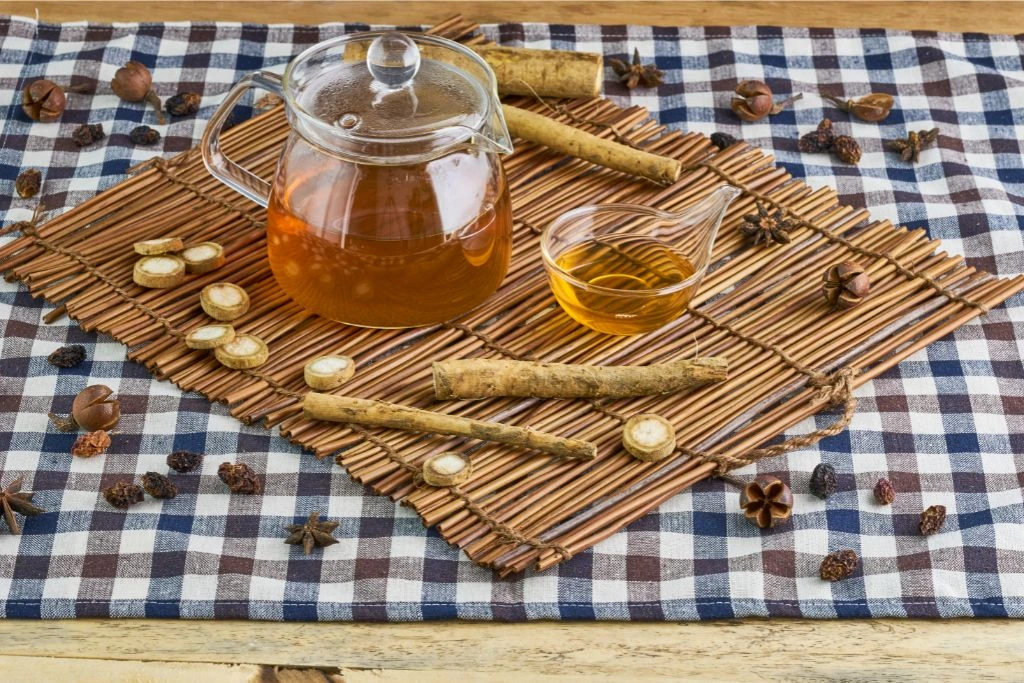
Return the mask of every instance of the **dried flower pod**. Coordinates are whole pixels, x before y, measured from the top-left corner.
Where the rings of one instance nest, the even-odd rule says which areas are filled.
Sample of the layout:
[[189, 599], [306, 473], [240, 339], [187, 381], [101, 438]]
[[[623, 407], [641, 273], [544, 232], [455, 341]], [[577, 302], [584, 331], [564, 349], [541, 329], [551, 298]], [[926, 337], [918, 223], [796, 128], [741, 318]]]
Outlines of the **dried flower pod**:
[[228, 322], [238, 319], [249, 310], [250, 302], [249, 296], [243, 288], [231, 283], [222, 282], [208, 285], [201, 290], [200, 301], [202, 309], [215, 320]]
[[79, 431], [79, 425], [71, 415], [60, 415], [52, 411], [47, 413], [50, 421], [55, 427], [59, 431], [67, 433]]
[[224, 345], [235, 339], [236, 335], [236, 331], [231, 325], [225, 324], [218, 324], [216, 325], [204, 325], [189, 332], [185, 339], [185, 343], [188, 348], [210, 350]]
[[847, 549], [834, 552], [826, 556], [821, 563], [819, 573], [822, 580], [833, 582], [848, 578], [853, 575], [859, 562], [859, 559], [855, 551]]
[[791, 240], [788, 233], [797, 226], [792, 219], [786, 217], [784, 210], [780, 208], [773, 212], [761, 202], [757, 200], [756, 205], [757, 213], [745, 215], [739, 229], [742, 234], [749, 238], [753, 245], [764, 243], [767, 247], [776, 244], [788, 244]]
[[82, 124], [72, 132], [72, 141], [79, 147], [84, 147], [92, 144], [104, 138], [105, 134], [101, 124]]
[[203, 459], [202, 454], [186, 451], [175, 451], [167, 456], [167, 466], [179, 473], [187, 473], [192, 471], [201, 466]]
[[825, 99], [833, 103], [842, 111], [852, 114], [858, 118], [871, 122], [880, 122], [888, 116], [893, 106], [894, 101], [891, 95], [884, 93], [872, 93], [855, 100], [851, 99], [845, 100], [829, 95], [822, 95]]
[[184, 281], [185, 273], [185, 263], [180, 257], [173, 255], [144, 256], [136, 262], [133, 272], [133, 279], [135, 283], [143, 287], [154, 289], [160, 289], [174, 287]]
[[861, 266], [852, 261], [845, 261], [828, 267], [823, 276], [822, 292], [827, 302], [837, 308], [848, 309], [860, 303], [868, 294], [870, 290], [870, 278]]
[[118, 424], [120, 416], [120, 405], [117, 399], [111, 398], [112, 390], [104, 385], [91, 385], [80, 391], [73, 401], [72, 408], [72, 416], [81, 427], [89, 431], [104, 430], [111, 430]]
[[22, 92], [22, 109], [30, 119], [44, 123], [48, 123], [56, 121], [66, 108], [66, 97], [64, 91], [53, 82], [45, 79], [39, 79], [25, 86]]
[[440, 487], [455, 486], [463, 483], [468, 480], [472, 472], [472, 466], [469, 460], [454, 452], [443, 452], [429, 458], [423, 463], [422, 475], [424, 482], [432, 486]]
[[312, 512], [306, 522], [301, 524], [293, 524], [286, 527], [289, 535], [285, 540], [286, 544], [303, 546], [304, 555], [309, 555], [316, 547], [324, 547], [338, 543], [337, 539], [332, 536], [332, 532], [338, 527], [339, 522], [333, 521], [319, 522], [319, 512]]
[[167, 237], [140, 241], [133, 243], [133, 249], [135, 253], [142, 255], [162, 255], [181, 251], [184, 247], [183, 241], [179, 238], [175, 237]]
[[313, 359], [304, 366], [304, 380], [310, 388], [320, 391], [330, 390], [340, 386], [354, 375], [355, 369], [355, 363], [350, 357], [342, 355], [328, 355]]
[[224, 250], [222, 246], [214, 242], [202, 242], [185, 248], [180, 254], [181, 258], [185, 261], [187, 272], [195, 274], [210, 272], [222, 266], [225, 262]]
[[138, 485], [130, 482], [120, 481], [103, 490], [103, 495], [109, 504], [118, 509], [128, 509], [131, 505], [139, 503], [144, 500], [144, 490]]
[[201, 98], [199, 94], [188, 92], [182, 92], [168, 99], [165, 106], [168, 113], [174, 116], [185, 116], [195, 114], [199, 109]]
[[177, 487], [169, 478], [162, 474], [153, 471], [144, 473], [141, 478], [143, 488], [149, 495], [155, 498], [166, 499], [172, 499], [176, 497], [177, 493]]
[[75, 344], [58, 348], [48, 356], [48, 362], [53, 365], [59, 368], [71, 368], [75, 367], [85, 360], [86, 352], [84, 345]]
[[655, 87], [663, 82], [663, 72], [654, 64], [642, 64], [638, 48], [635, 48], [632, 64], [613, 58], [609, 58], [608, 63], [619, 78], [620, 83], [624, 84], [630, 91], [642, 83], [646, 87]]
[[136, 61], [130, 61], [117, 70], [111, 82], [111, 88], [116, 95], [127, 102], [139, 102], [146, 101], [153, 106], [160, 124], [166, 123], [161, 111], [161, 101], [152, 88], [152, 75], [146, 66]]
[[42, 173], [37, 169], [26, 169], [17, 176], [15, 183], [15, 190], [20, 198], [30, 198], [36, 195], [41, 188], [42, 182]]
[[22, 491], [23, 477], [18, 477], [12, 481], [5, 487], [0, 487], [0, 516], [5, 522], [11, 534], [18, 535], [22, 532], [15, 516], [16, 512], [27, 517], [41, 514], [46, 511], [32, 503], [33, 492]]
[[222, 364], [233, 369], [249, 369], [257, 367], [265, 363], [269, 357], [269, 350], [265, 342], [254, 335], [244, 334], [237, 336], [231, 341], [214, 349], [215, 358]]
[[788, 486], [776, 477], [768, 475], [759, 475], [755, 480], [744, 487], [741, 495], [740, 504], [746, 518], [761, 528], [770, 528], [789, 520], [792, 514], [793, 496]]
[[892, 503], [896, 495], [895, 489], [887, 478], [881, 478], [877, 482], [873, 492], [876, 501], [881, 505], [888, 505]]
[[816, 130], [806, 134], [799, 139], [798, 146], [800, 151], [806, 153], [816, 153], [831, 150], [834, 140], [834, 136], [831, 120], [826, 118], [819, 123]]
[[259, 494], [262, 490], [262, 483], [254, 471], [247, 465], [243, 463], [233, 464], [229, 462], [223, 462], [218, 469], [218, 476], [234, 493], [251, 494]]
[[922, 535], [932, 535], [939, 532], [942, 528], [946, 519], [946, 507], [942, 505], [932, 505], [921, 513], [919, 525], [919, 530]]
[[757, 121], [769, 115], [777, 114], [802, 97], [801, 92], [775, 104], [773, 100], [773, 95], [769, 86], [762, 81], [754, 80], [739, 81], [735, 89], [736, 96], [732, 100], [730, 105], [734, 113], [743, 120], [750, 122]]
[[141, 125], [132, 129], [129, 134], [129, 139], [132, 144], [143, 146], [150, 146], [158, 143], [161, 137], [158, 131], [148, 126]]
[[926, 147], [931, 145], [938, 138], [939, 130], [937, 127], [930, 130], [923, 130], [909, 133], [907, 139], [899, 139], [885, 142], [886, 148], [895, 151], [899, 153], [903, 161], [916, 163], [920, 157], [920, 152]]
[[711, 134], [710, 139], [711, 143], [716, 146], [719, 150], [723, 150], [737, 143], [738, 141], [735, 137], [729, 134], [721, 132], [716, 132]]
[[835, 136], [832, 147], [832, 151], [838, 158], [846, 163], [857, 165], [861, 158], [861, 149], [858, 143], [852, 137], [844, 135]]
[[100, 454], [106, 451], [112, 442], [106, 431], [102, 430], [98, 430], [79, 436], [76, 440], [72, 447], [70, 452], [73, 456], [84, 457], [92, 457]]
[[624, 448], [637, 459], [646, 462], [657, 462], [667, 457], [673, 453], [676, 447], [676, 436], [674, 426], [667, 420], [659, 415], [651, 413], [634, 415], [625, 422], [622, 429], [622, 440]]
[[826, 499], [835, 493], [837, 489], [837, 479], [834, 467], [826, 463], [819, 463], [813, 470], [809, 483], [809, 489], [812, 494], [822, 499]]

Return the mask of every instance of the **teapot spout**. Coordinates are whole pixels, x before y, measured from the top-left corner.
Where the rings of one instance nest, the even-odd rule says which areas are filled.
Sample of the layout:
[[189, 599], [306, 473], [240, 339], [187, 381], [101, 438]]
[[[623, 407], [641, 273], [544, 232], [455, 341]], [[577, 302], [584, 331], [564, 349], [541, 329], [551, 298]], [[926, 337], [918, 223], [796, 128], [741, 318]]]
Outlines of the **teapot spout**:
[[503, 115], [501, 105], [495, 92], [491, 95], [487, 115], [478, 127], [473, 138], [473, 146], [483, 150], [500, 154], [511, 154], [513, 150], [512, 140]]
[[699, 269], [704, 267], [710, 260], [713, 248], [721, 222], [733, 200], [741, 193], [740, 189], [730, 185], [722, 185], [701, 200], [672, 215], [675, 225], [675, 244], [696, 259], [694, 265]]
[[694, 214], [694, 220], [699, 221], [703, 220], [714, 221], [714, 229], [716, 233], [720, 223], [732, 202], [742, 191], [738, 188], [726, 184], [717, 188], [701, 201], [688, 208], [686, 212]]

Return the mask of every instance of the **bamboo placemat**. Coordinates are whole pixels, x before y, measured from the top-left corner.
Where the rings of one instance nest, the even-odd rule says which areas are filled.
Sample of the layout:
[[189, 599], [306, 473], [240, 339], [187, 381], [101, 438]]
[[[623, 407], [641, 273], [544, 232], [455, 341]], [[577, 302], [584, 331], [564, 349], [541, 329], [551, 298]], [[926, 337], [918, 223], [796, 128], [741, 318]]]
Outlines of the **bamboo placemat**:
[[[854, 407], [851, 390], [1024, 288], [1024, 276], [1002, 281], [939, 251], [939, 243], [838, 203], [834, 190], [813, 189], [793, 178], [759, 150], [740, 144], [719, 153], [701, 134], [668, 133], [640, 107], [623, 109], [602, 98], [553, 107], [525, 100], [513, 102], [598, 134], [679, 158], [689, 169], [674, 186], [662, 188], [522, 143], [505, 163], [515, 216], [514, 254], [505, 284], [482, 308], [447, 324], [413, 330], [388, 331], [351, 328], [307, 314], [286, 298], [269, 276], [263, 232], [264, 211], [208, 176], [197, 150], [142, 166], [132, 178], [50, 222], [20, 224], [24, 236], [0, 250], [0, 268], [59, 307], [49, 318], [66, 312], [86, 329], [110, 333], [156, 376], [230, 405], [232, 414], [246, 422], [261, 420], [321, 457], [334, 455], [356, 480], [411, 507], [474, 561], [508, 573], [534, 566], [544, 569], [600, 541], [690, 485], [716, 472], [809, 442], [810, 438], [764, 452], [752, 449], [837, 400], [846, 408], [832, 429], [841, 429]], [[744, 190], [723, 221], [710, 272], [689, 314], [653, 334], [621, 339], [589, 332], [561, 313], [547, 288], [537, 243], [539, 230], [559, 213], [585, 203], [632, 202], [678, 211], [727, 181]], [[647, 364], [696, 354], [728, 357], [730, 380], [685, 395], [601, 402], [508, 399], [437, 404], [433, 399], [429, 363], [445, 358], [499, 357], [564, 362]], [[524, 426], [598, 442], [599, 457], [593, 462], [569, 462], [465, 440], [311, 422], [301, 417], [302, 366], [309, 358], [334, 351], [355, 357], [360, 370], [343, 392]], [[191, 351], [180, 341], [185, 332], [208, 321], [198, 306], [198, 290], [221, 279], [245, 286], [256, 305], [235, 327], [266, 339], [272, 351], [270, 363], [254, 371], [228, 371], [204, 352]], [[192, 242], [211, 240], [224, 244], [231, 258], [225, 267], [169, 291], [143, 290], [133, 284], [131, 241], [173, 234]], [[232, 128], [224, 137], [226, 154], [269, 179], [289, 129], [279, 108]], [[658, 465], [637, 462], [619, 447], [621, 421], [635, 412], [658, 412], [673, 421], [684, 449]], [[833, 312], [819, 295], [821, 271], [840, 260], [856, 260], [868, 269], [873, 283], [869, 299], [851, 311]], [[736, 228], [758, 199], [786, 210], [803, 222], [785, 247], [750, 247]], [[452, 448], [467, 452], [474, 462], [474, 477], [461, 487], [438, 489], [417, 485], [418, 464], [431, 454]], [[467, 42], [482, 42], [473, 25], [454, 18], [431, 31]]]

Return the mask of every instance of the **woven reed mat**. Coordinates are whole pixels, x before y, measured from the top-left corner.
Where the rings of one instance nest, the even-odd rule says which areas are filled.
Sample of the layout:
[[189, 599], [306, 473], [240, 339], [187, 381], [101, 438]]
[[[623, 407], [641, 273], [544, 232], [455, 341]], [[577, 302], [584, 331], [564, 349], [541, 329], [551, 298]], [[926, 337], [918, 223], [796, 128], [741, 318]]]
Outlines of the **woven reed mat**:
[[[683, 160], [688, 170], [672, 187], [659, 187], [519, 142], [506, 164], [515, 220], [513, 261], [503, 288], [479, 309], [447, 324], [411, 330], [370, 330], [348, 327], [305, 313], [276, 288], [265, 258], [264, 211], [208, 176], [197, 150], [145, 165], [126, 181], [53, 220], [19, 224], [24, 236], [0, 250], [0, 268], [60, 308], [87, 329], [106, 332], [130, 347], [130, 355], [160, 377], [230, 405], [232, 414], [245, 422], [262, 421], [321, 457], [333, 455], [355, 480], [410, 506], [474, 561], [508, 574], [533, 566], [545, 569], [607, 537], [700, 479], [811, 443], [844, 428], [855, 408], [854, 388], [1024, 288], [1024, 276], [1003, 281], [945, 254], [925, 234], [870, 220], [868, 211], [839, 205], [833, 189], [812, 189], [773, 164], [761, 151], [739, 144], [719, 153], [701, 134], [668, 133], [640, 107], [623, 109], [603, 99], [553, 104], [524, 99], [512, 102], [598, 134]], [[571, 321], [556, 305], [547, 287], [538, 246], [538, 233], [555, 215], [582, 204], [626, 201], [676, 211], [698, 200], [725, 181], [743, 189], [723, 222], [708, 276], [689, 313], [653, 334], [623, 338], [596, 334]], [[611, 401], [494, 400], [438, 403], [433, 400], [430, 361], [448, 358], [493, 357], [601, 364], [648, 364], [697, 354], [725, 356], [731, 367], [728, 381], [682, 395]], [[360, 371], [342, 390], [349, 394], [519, 425], [597, 442], [600, 455], [592, 462], [569, 461], [468, 440], [308, 421], [301, 416], [302, 365], [313, 356], [337, 352], [355, 357]], [[182, 334], [207, 321], [198, 304], [198, 290], [223, 279], [246, 287], [256, 305], [236, 326], [268, 341], [271, 361], [255, 371], [229, 371], [205, 352], [188, 350]], [[230, 256], [227, 266], [168, 291], [144, 290], [132, 284], [133, 241], [166, 235], [222, 243]], [[270, 179], [289, 128], [277, 107], [225, 133], [225, 153], [263, 177]], [[622, 451], [620, 423], [636, 412], [657, 412], [674, 422], [682, 446], [676, 455], [658, 464], [641, 463]], [[831, 311], [818, 292], [822, 271], [841, 260], [855, 260], [869, 271], [873, 285], [869, 299], [851, 311]], [[736, 228], [758, 199], [800, 221], [789, 246], [750, 247]], [[434, 488], [418, 483], [419, 464], [432, 453], [457, 448], [473, 458], [474, 477], [460, 487]], [[830, 426], [782, 444], [757, 448], [800, 420], [835, 404]], [[481, 42], [472, 25], [454, 18], [431, 31], [468, 42]]]

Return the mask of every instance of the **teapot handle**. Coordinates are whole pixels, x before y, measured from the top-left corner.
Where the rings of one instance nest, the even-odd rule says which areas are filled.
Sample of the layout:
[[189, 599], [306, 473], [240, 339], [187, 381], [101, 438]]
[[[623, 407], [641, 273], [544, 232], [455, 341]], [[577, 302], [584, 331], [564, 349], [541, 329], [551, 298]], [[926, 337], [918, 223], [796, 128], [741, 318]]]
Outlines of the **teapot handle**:
[[264, 207], [268, 205], [271, 188], [270, 184], [225, 156], [220, 147], [220, 134], [235, 105], [248, 88], [261, 87], [283, 97], [283, 87], [281, 77], [269, 72], [255, 72], [245, 76], [231, 89], [208, 123], [200, 145], [205, 166], [213, 176], [242, 195]]

